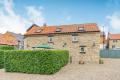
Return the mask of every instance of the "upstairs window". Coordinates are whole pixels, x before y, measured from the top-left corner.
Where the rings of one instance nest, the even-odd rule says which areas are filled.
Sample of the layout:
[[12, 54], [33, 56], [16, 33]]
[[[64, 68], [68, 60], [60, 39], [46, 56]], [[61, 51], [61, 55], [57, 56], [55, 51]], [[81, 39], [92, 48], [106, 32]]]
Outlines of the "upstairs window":
[[113, 40], [113, 42], [117, 42], [117, 40]]
[[52, 36], [48, 36], [48, 42], [51, 42], [49, 43], [53, 42], [53, 37]]
[[78, 34], [76, 33], [72, 33], [72, 42], [78, 42]]
[[74, 35], [72, 37], [72, 41], [75, 42], [79, 41], [78, 40], [78, 36]]

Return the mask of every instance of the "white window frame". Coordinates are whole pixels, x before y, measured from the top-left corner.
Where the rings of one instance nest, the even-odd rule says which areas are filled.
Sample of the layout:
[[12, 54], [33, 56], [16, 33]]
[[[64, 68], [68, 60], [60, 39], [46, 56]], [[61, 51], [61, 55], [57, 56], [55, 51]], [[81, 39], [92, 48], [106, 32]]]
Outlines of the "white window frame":
[[[86, 53], [86, 46], [80, 46], [80, 53]], [[83, 47], [83, 51], [82, 49]]]
[[52, 36], [48, 36], [48, 42], [53, 42], [53, 37]]
[[74, 42], [78, 41], [78, 36], [74, 35], [72, 37], [72, 41]]

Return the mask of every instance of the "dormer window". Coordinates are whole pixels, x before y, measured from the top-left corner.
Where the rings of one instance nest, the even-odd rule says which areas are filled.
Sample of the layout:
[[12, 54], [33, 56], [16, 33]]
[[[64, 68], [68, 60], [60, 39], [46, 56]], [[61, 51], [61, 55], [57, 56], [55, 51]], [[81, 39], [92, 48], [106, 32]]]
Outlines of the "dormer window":
[[57, 28], [56, 31], [57, 32], [61, 32], [62, 29], [61, 28]]
[[39, 29], [35, 32], [38, 33], [39, 33], [43, 30], [41, 29]]
[[84, 29], [84, 27], [78, 27], [78, 31], [82, 32], [86, 31]]

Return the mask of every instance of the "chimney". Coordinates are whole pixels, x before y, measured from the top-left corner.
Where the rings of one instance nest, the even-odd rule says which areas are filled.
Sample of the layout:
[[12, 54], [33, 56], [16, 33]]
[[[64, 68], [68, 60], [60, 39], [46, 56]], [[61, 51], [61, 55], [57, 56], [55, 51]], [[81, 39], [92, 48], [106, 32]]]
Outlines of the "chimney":
[[48, 25], [45, 23], [44, 22], [43, 27], [46, 27]]

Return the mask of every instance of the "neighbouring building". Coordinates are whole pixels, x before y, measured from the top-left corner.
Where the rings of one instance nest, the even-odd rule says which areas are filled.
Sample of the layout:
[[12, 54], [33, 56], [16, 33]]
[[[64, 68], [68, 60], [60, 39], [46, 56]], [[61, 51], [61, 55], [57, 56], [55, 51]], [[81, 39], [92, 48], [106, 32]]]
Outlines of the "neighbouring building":
[[0, 45], [4, 45], [15, 46], [20, 49], [24, 49], [24, 36], [20, 34], [18, 34], [11, 32], [7, 31], [6, 33], [0, 35]]
[[106, 43], [106, 36], [104, 32], [101, 32], [100, 35], [100, 49], [106, 49], [107, 44]]
[[70, 54], [70, 58], [73, 64], [74, 62], [76, 64], [81, 63], [99, 63], [99, 59], [100, 43], [100, 31], [97, 25], [98, 24], [92, 23], [87, 23], [85, 24], [77, 24], [69, 25], [53, 26], [46, 26], [48, 25], [39, 26], [35, 25], [35, 24], [30, 27], [26, 32], [24, 40], [24, 48], [27, 49], [34, 49], [31, 47], [41, 44], [48, 44], [53, 46], [54, 48], [55, 49], [68, 50]]
[[111, 49], [120, 49], [120, 34], [113, 34], [109, 33], [108, 36], [108, 41], [107, 39], [108, 43], [108, 48]]

